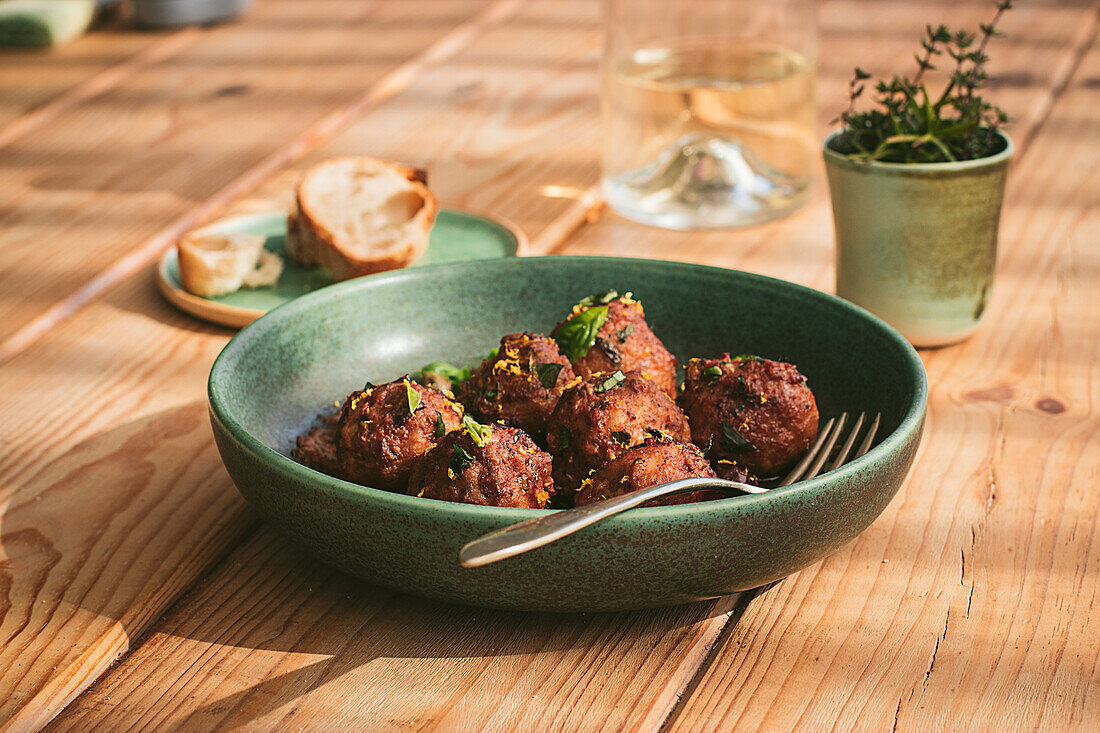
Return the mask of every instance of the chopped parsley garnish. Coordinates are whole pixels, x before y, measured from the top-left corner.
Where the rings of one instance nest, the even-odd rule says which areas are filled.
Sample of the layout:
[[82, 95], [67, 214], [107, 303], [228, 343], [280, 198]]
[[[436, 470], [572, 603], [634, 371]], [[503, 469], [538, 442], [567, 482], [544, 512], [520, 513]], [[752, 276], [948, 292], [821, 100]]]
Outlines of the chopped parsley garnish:
[[536, 363], [533, 368], [539, 381], [543, 387], [548, 389], [553, 388], [556, 384], [560, 373], [563, 368], [563, 364], [553, 363]]
[[499, 347], [493, 347], [488, 353], [486, 358], [489, 359], [495, 358], [499, 353], [500, 350]]
[[463, 417], [462, 425], [466, 432], [478, 447], [483, 447], [487, 441], [490, 434], [490, 426], [480, 424], [467, 415]]
[[722, 375], [723, 371], [721, 367], [717, 365], [714, 365], [703, 370], [701, 374], [710, 381], [716, 379]]
[[665, 438], [665, 433], [658, 429], [648, 427], [645, 428], [645, 432], [652, 437], [659, 440]]
[[490, 401], [496, 398], [498, 394], [498, 390], [495, 388], [491, 388], [484, 393], [484, 398], [489, 401]]
[[573, 316], [558, 328], [553, 335], [563, 354], [572, 362], [576, 362], [585, 356], [594, 344], [600, 329], [606, 320], [609, 308], [605, 305], [590, 308]]
[[433, 374], [447, 379], [452, 385], [456, 385], [472, 377], [472, 372], [466, 367], [459, 368], [449, 363], [440, 361], [436, 361], [424, 366], [416, 375], [418, 381], [423, 384], [427, 384], [426, 375]]
[[579, 306], [586, 307], [597, 305], [605, 305], [618, 298], [619, 294], [615, 289], [611, 289], [592, 295], [587, 296], [579, 301]]
[[621, 445], [628, 446], [631, 441], [631, 437], [629, 433], [625, 431], [616, 431], [611, 434], [612, 439]]
[[410, 415], [414, 413], [420, 404], [421, 400], [421, 395], [411, 384], [408, 379], [403, 380], [406, 391], [407, 402]]
[[621, 364], [621, 357], [619, 353], [610, 342], [602, 337], [597, 336], [595, 340], [595, 345], [613, 364], [617, 365]]
[[708, 437], [708, 438], [705, 446], [701, 446], [701, 450], [704, 456], [708, 456], [712, 448], [713, 442], [713, 435]]
[[622, 329], [617, 332], [617, 335], [619, 343], [624, 343], [629, 336], [633, 333], [634, 328], [633, 324], [627, 323]]
[[594, 392], [599, 393], [603, 393], [609, 391], [623, 382], [626, 378], [623, 372], [619, 370], [617, 370], [596, 386], [595, 385]]
[[449, 466], [451, 472], [457, 476], [474, 461], [473, 457], [465, 450], [460, 446], [456, 444], [453, 448]]
[[441, 412], [436, 411], [435, 437], [438, 439], [443, 437], [446, 433], [446, 427]]
[[731, 425], [727, 424], [722, 424], [719, 442], [720, 447], [726, 452], [732, 454], [747, 452], [755, 449], [754, 446], [747, 440]]
[[761, 362], [765, 361], [763, 358], [753, 354], [743, 354], [733, 357], [733, 361], [748, 362]]
[[373, 390], [376, 386], [374, 383], [368, 380], [365, 384], [363, 388], [363, 391]]

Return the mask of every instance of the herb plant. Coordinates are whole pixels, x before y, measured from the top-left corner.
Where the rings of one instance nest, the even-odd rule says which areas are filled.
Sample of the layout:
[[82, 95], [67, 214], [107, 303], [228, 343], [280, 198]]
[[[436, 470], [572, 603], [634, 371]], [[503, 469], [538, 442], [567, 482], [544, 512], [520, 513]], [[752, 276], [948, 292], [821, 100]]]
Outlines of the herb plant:
[[[912, 78], [895, 76], [889, 81], [879, 81], [874, 87], [874, 108], [858, 112], [855, 107], [872, 75], [857, 66], [849, 85], [849, 107], [838, 117], [844, 128], [831, 144], [832, 149], [855, 160], [897, 163], [934, 163], [976, 159], [991, 156], [1003, 150], [1004, 142], [996, 131], [1009, 120], [1004, 112], [983, 98], [979, 91], [988, 84], [986, 47], [991, 39], [1003, 35], [996, 27], [1004, 13], [1012, 7], [1011, 0], [1002, 0], [996, 3], [996, 12], [990, 24], [980, 24], [980, 33], [950, 30], [945, 26], [926, 26], [926, 36], [920, 41], [923, 51], [915, 56], [918, 67]], [[924, 76], [937, 68], [932, 59], [945, 54], [954, 61], [947, 80], [938, 96], [930, 90]]]

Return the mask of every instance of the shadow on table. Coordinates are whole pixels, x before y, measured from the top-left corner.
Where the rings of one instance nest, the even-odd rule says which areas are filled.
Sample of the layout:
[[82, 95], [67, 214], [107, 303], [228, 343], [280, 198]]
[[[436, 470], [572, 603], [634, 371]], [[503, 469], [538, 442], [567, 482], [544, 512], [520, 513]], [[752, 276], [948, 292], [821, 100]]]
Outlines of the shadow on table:
[[[559, 652], [590, 645], [596, 637], [615, 644], [623, 635], [659, 637], [712, 616], [728, 613], [732, 600], [631, 614], [534, 614], [461, 607], [415, 598], [369, 585], [323, 566], [253, 519], [221, 466], [208, 427], [205, 403], [194, 402], [150, 414], [91, 437], [43, 465], [29, 457], [7, 463], [9, 502], [0, 522], [0, 586], [7, 592], [6, 625], [19, 618], [23, 628], [7, 641], [17, 655], [45, 637], [58, 640], [39, 652], [33, 668], [43, 671], [21, 700], [26, 701], [46, 685], [63, 684], [82, 654], [120, 627], [134, 651], [94, 688], [126, 707], [155, 704], [161, 697], [111, 694], [134, 684], [129, 672], [154, 658], [180, 665], [180, 687], [201, 683], [206, 675], [183, 672], [203, 664], [212, 643], [243, 670], [258, 664], [265, 680], [203, 705], [189, 715], [187, 726], [203, 727], [230, 717], [253, 720], [377, 660], [469, 660]], [[271, 656], [258, 651], [327, 657], [272, 677]], [[61, 719], [105, 708], [78, 697]], [[213, 566], [213, 571], [182, 599], [178, 595]], [[8, 718], [24, 703], [9, 701]], [[152, 621], [169, 605], [173, 608], [159, 621]], [[258, 678], [245, 670], [237, 680]], [[66, 421], [80, 416], [68, 411]]]

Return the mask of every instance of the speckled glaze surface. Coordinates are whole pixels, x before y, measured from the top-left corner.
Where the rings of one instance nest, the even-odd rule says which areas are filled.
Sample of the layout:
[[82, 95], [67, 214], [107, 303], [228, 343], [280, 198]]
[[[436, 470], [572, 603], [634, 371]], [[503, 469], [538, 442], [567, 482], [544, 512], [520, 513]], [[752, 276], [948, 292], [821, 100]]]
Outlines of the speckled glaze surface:
[[[601, 611], [666, 606], [727, 594], [775, 581], [833, 552], [866, 528], [891, 500], [909, 470], [923, 430], [927, 389], [922, 364], [907, 342], [878, 319], [840, 299], [785, 282], [734, 271], [668, 262], [605, 258], [549, 257], [450, 264], [373, 276], [329, 287], [280, 307], [241, 331], [226, 347], [212, 368], [209, 385], [213, 431], [226, 467], [243, 496], [270, 522], [321, 560], [365, 580], [416, 595], [481, 606], [559, 611]], [[320, 410], [364, 383], [391, 380], [436, 358], [473, 365], [507, 333], [523, 330], [549, 331], [579, 298], [609, 288], [632, 291], [643, 302], [650, 325], [681, 360], [696, 355], [749, 352], [797, 363], [814, 389], [823, 417], [850, 410], [882, 411], [884, 430], [877, 445], [863, 458], [815, 479], [766, 494], [678, 506], [637, 509], [528, 554], [480, 568], [462, 569], [456, 559], [460, 547], [474, 537], [541, 512], [463, 505], [388, 493], [338, 480], [300, 466], [287, 457], [295, 437]]]
[[916, 346], [939, 346], [963, 340], [978, 327], [992, 290], [996, 258], [998, 229], [1006, 177], [1014, 147], [1005, 135], [1006, 149], [992, 157], [969, 161], [915, 165], [854, 162], [830, 149], [836, 133], [825, 141], [824, 153], [836, 229], [837, 294], [868, 309], [888, 322]]

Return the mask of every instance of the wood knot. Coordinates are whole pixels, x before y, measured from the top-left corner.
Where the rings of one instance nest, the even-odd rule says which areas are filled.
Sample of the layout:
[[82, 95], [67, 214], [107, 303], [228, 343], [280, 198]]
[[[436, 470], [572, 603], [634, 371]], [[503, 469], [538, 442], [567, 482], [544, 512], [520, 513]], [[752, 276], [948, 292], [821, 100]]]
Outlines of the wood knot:
[[214, 92], [213, 96], [218, 97], [238, 96], [243, 95], [251, 91], [251, 86], [244, 84], [238, 84], [236, 85], [230, 85], [219, 88]]
[[964, 394], [964, 398], [971, 401], [988, 402], [1008, 402], [1014, 397], [1014, 393], [1010, 386], [995, 386], [971, 391]]
[[1050, 414], [1060, 414], [1066, 411], [1066, 407], [1062, 402], [1052, 397], [1044, 397], [1036, 402], [1036, 408], [1041, 411]]

